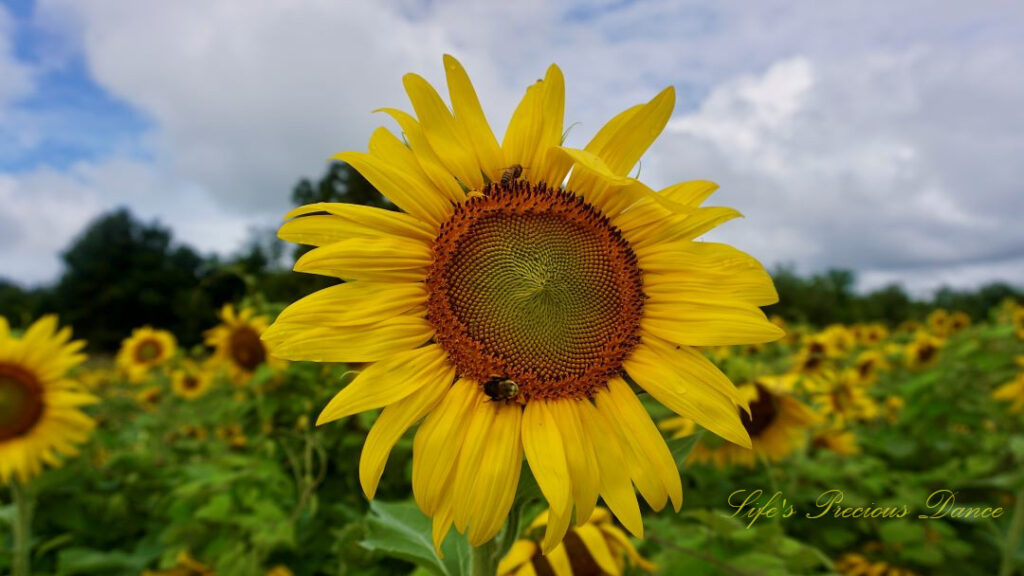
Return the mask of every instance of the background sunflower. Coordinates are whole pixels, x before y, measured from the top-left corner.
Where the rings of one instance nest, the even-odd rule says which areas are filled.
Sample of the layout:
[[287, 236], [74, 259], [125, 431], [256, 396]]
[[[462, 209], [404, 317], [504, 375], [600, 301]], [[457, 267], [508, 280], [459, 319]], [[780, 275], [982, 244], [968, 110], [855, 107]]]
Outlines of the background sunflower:
[[59, 329], [56, 316], [46, 316], [36, 321], [19, 337], [11, 333], [7, 320], [0, 315], [0, 401], [0, 462], [0, 483], [6, 483], [14, 479], [24, 483], [41, 472], [44, 464], [60, 466], [62, 456], [73, 456], [78, 453], [77, 446], [87, 439], [96, 423], [80, 409], [99, 400], [87, 392], [69, 376], [69, 371], [87, 359], [81, 352], [85, 345], [85, 341], [71, 341], [71, 328]]

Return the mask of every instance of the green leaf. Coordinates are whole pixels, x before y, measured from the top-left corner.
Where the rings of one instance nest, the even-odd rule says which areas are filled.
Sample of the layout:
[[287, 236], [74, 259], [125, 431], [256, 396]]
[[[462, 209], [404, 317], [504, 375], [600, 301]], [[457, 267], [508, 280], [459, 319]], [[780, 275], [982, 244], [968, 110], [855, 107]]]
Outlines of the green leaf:
[[378, 551], [387, 555], [408, 561], [441, 576], [459, 576], [469, 573], [471, 548], [464, 537], [451, 530], [442, 545], [443, 559], [439, 557], [434, 548], [431, 538], [431, 522], [418, 508], [413, 502], [386, 503], [375, 500], [370, 503], [370, 513], [368, 517], [368, 533], [362, 544], [366, 549]]
[[685, 462], [692, 451], [704, 435], [705, 430], [700, 430], [695, 433], [684, 437], [671, 439], [667, 441], [669, 447], [678, 468], [685, 468]]
[[0, 523], [6, 524], [12, 526], [14, 525], [16, 510], [15, 506], [13, 505], [0, 506]]
[[232, 498], [230, 494], [218, 494], [211, 499], [208, 503], [198, 510], [195, 514], [196, 518], [221, 522], [229, 520], [231, 516], [232, 506]]
[[58, 553], [57, 573], [61, 575], [84, 575], [105, 574], [113, 576], [124, 574], [136, 575], [142, 571], [154, 558], [139, 554], [131, 554], [120, 551], [102, 551], [84, 548], [72, 548], [63, 550]]

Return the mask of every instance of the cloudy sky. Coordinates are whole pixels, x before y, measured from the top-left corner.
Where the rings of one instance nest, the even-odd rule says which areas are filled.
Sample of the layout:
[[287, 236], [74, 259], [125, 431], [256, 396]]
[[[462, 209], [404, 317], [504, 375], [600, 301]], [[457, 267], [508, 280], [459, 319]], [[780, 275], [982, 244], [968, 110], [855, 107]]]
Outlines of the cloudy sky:
[[641, 177], [656, 188], [684, 179], [711, 179], [722, 185], [711, 203], [733, 206], [746, 215], [709, 236], [736, 244], [769, 264], [788, 263], [807, 273], [834, 266], [858, 270], [863, 289], [898, 280], [919, 294], [944, 284], [967, 287], [998, 278], [1024, 285], [1024, 4], [1009, 2], [683, 2], [675, 0], [482, 3], [469, 1], [180, 1], [2, 0], [0, 4], [0, 276], [31, 284], [51, 281], [60, 273], [59, 251], [95, 216], [120, 205], [173, 227], [177, 237], [207, 253], [236, 251], [253, 228], [274, 225], [287, 207], [289, 190], [299, 177], [320, 175], [330, 154], [347, 149], [363, 150], [372, 128], [390, 121], [370, 111], [383, 105], [408, 108], [400, 76], [413, 70], [440, 84], [443, 79], [441, 54], [452, 53], [469, 69], [493, 126], [500, 134], [524, 88], [555, 61], [565, 72], [570, 144], [583, 145], [608, 117], [672, 84], [679, 95], [670, 126], [642, 162]]

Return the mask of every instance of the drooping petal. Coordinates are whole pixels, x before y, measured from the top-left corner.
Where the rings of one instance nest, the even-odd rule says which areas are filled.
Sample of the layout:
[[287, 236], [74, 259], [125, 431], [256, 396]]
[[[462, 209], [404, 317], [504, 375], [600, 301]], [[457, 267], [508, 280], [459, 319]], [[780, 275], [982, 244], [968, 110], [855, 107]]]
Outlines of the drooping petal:
[[440, 508], [445, 494], [450, 492], [449, 479], [465, 437], [466, 423], [469, 417], [471, 408], [477, 398], [476, 384], [469, 380], [461, 379], [452, 386], [441, 402], [427, 417], [418, 429], [414, 440], [412, 477], [414, 498], [421, 509], [428, 515], [434, 515]]
[[460, 447], [451, 489], [453, 494], [453, 520], [456, 531], [465, 532], [471, 516], [476, 517], [475, 510], [481, 503], [470, 498], [476, 486], [476, 481], [483, 465], [484, 446], [491, 440], [491, 426], [496, 414], [495, 406], [491, 406], [488, 397], [477, 389], [467, 420], [462, 423], [466, 429], [465, 440]]
[[432, 514], [432, 540], [436, 551], [439, 557], [443, 557], [441, 547], [452, 525], [452, 499], [451, 494], [447, 492], [441, 495], [442, 499], [439, 501], [436, 513]]
[[528, 403], [524, 410], [522, 425], [522, 438], [524, 450], [531, 469], [543, 494], [552, 510], [564, 510], [570, 501], [572, 488], [563, 440], [557, 423], [547, 401], [535, 400]]
[[596, 395], [596, 407], [616, 424], [619, 431], [652, 474], [656, 476], [663, 486], [677, 511], [682, 503], [682, 488], [678, 470], [666, 443], [643, 406], [628, 385], [620, 378], [612, 378], [608, 383], [607, 391]]
[[599, 492], [600, 478], [597, 460], [591, 443], [585, 440], [586, 430], [582, 426], [578, 412], [582, 401], [570, 400], [550, 401], [549, 406], [566, 448], [566, 460], [573, 483], [572, 489], [575, 506], [576, 524], [578, 526], [588, 521], [595, 507]]
[[572, 498], [572, 483], [566, 458], [565, 448], [558, 425], [546, 401], [536, 400], [528, 402], [524, 410], [522, 425], [522, 440], [525, 455], [536, 480], [550, 508], [550, 518], [541, 548], [547, 553], [562, 539], [570, 521], [573, 503]]
[[592, 443], [598, 464], [600, 477], [600, 494], [605, 503], [623, 525], [636, 537], [643, 538], [643, 524], [639, 506], [628, 469], [623, 463], [628, 461], [624, 455], [618, 438], [612, 427], [590, 402], [581, 403], [579, 413], [583, 427], [588, 432], [587, 437]]
[[572, 503], [571, 498], [563, 510], [550, 509], [549, 517], [544, 536], [541, 542], [541, 549], [544, 554], [550, 554], [552, 550], [562, 542], [571, 522], [572, 510]]
[[442, 369], [433, 374], [427, 374], [420, 388], [405, 398], [385, 407], [368, 434], [362, 450], [359, 467], [360, 483], [367, 498], [373, 499], [392, 447], [411, 426], [420, 420], [439, 403], [454, 380], [455, 372], [454, 366], [448, 366], [447, 369]]
[[738, 409], [739, 398], [736, 390], [729, 379], [701, 354], [688, 347], [675, 348], [668, 345], [657, 345], [653, 338], [649, 338], [634, 350], [631, 356], [623, 365], [628, 374], [660, 403], [682, 416], [688, 417], [712, 432], [734, 443], [749, 448], [750, 439], [740, 419]]
[[477, 546], [493, 538], [505, 523], [514, 501], [523, 459], [521, 436], [521, 425], [523, 409], [518, 405], [494, 405], [488, 406], [496, 412], [487, 437], [482, 447], [479, 468], [473, 471], [474, 480], [471, 487], [466, 493], [473, 509], [472, 517], [469, 522], [468, 538], [471, 545]]

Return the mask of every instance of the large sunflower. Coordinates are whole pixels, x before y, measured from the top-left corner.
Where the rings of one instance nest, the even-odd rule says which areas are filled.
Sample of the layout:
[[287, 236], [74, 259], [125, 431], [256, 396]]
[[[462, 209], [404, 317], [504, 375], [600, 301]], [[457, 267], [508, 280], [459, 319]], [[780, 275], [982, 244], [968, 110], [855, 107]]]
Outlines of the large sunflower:
[[207, 345], [214, 348], [213, 362], [226, 366], [233, 382], [240, 384], [250, 377], [259, 367], [265, 365], [279, 365], [280, 361], [276, 360], [270, 355], [268, 342], [262, 341], [261, 336], [269, 324], [269, 319], [265, 316], [257, 315], [251, 308], [243, 308], [237, 312], [232, 304], [225, 304], [220, 312], [221, 324], [205, 332], [205, 341]]
[[176, 339], [170, 332], [162, 330], [156, 330], [148, 326], [133, 329], [132, 335], [124, 340], [116, 358], [116, 363], [128, 376], [131, 381], [137, 383], [143, 381], [149, 370], [166, 362], [176, 353]]
[[642, 520], [633, 485], [654, 509], [683, 501], [680, 477], [668, 447], [628, 382], [626, 375], [663, 404], [734, 443], [751, 446], [736, 406], [742, 401], [733, 384], [693, 346], [737, 345], [777, 340], [783, 334], [758, 308], [778, 300], [769, 275], [753, 257], [728, 246], [693, 239], [738, 214], [732, 209], [698, 207], [717, 187], [704, 181], [680, 183], [657, 192], [626, 175], [666, 125], [675, 103], [671, 88], [611, 119], [583, 150], [562, 147], [564, 96], [563, 73], [555, 66], [527, 90], [499, 144], [488, 125], [466, 72], [453, 57], [444, 58], [452, 109], [422, 77], [410, 73], [403, 80], [417, 117], [386, 108], [404, 132], [404, 141], [383, 127], [372, 133], [368, 153], [345, 152], [335, 157], [352, 165], [402, 212], [345, 204], [314, 204], [291, 211], [279, 234], [285, 240], [319, 246], [300, 258], [294, 269], [346, 280], [289, 306], [263, 336], [287, 360], [370, 363], [320, 414], [320, 424], [368, 410], [385, 408], [368, 436], [359, 467], [365, 495], [372, 498], [391, 448], [407, 429], [423, 419], [415, 436], [412, 477], [415, 500], [434, 521], [437, 542], [454, 526], [475, 545], [488, 541], [502, 526], [513, 500], [524, 455], [552, 511], [542, 548], [549, 551], [561, 540], [574, 514], [578, 524], [589, 519], [599, 497], [634, 535], [642, 534]]
[[67, 372], [84, 361], [86, 356], [80, 352], [85, 345], [85, 341], [71, 341], [71, 328], [58, 329], [58, 322], [55, 316], [45, 316], [28, 328], [20, 338], [14, 337], [5, 318], [0, 315], [0, 483], [7, 483], [12, 477], [24, 482], [41, 473], [43, 463], [53, 466], [60, 465], [59, 455], [71, 456], [77, 454], [76, 446], [86, 440], [96, 423], [79, 409], [98, 400], [86, 392], [67, 376]]

